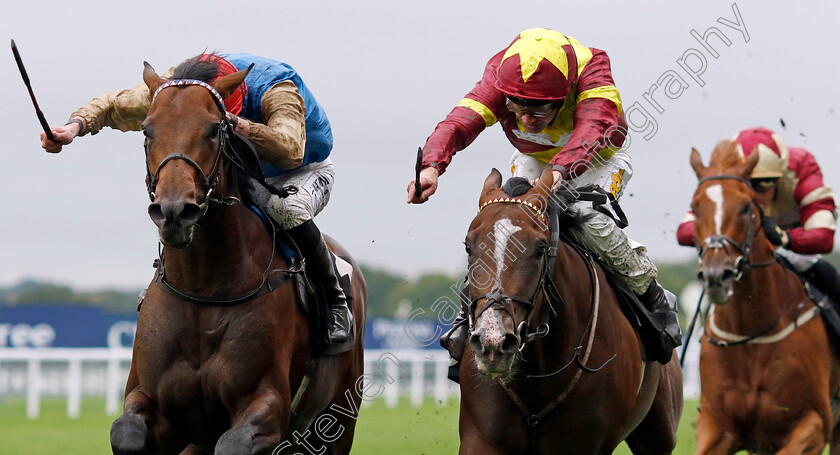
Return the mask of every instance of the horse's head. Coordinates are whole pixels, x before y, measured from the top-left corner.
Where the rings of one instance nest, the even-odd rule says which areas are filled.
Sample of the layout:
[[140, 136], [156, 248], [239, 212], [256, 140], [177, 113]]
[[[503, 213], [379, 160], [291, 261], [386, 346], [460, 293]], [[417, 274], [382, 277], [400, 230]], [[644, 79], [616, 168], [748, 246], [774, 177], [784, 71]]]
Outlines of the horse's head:
[[698, 275], [711, 302], [718, 304], [725, 304], [732, 295], [734, 284], [749, 266], [751, 249], [756, 240], [764, 238], [760, 225], [760, 210], [754, 199], [754, 194], [749, 180], [752, 169], [756, 165], [759, 153], [752, 153], [746, 160], [733, 141], [722, 141], [716, 147], [711, 157], [709, 166], [704, 166], [699, 151], [692, 149], [690, 160], [699, 182], [692, 201], [692, 209], [696, 217], [695, 225], [696, 243], [700, 257], [700, 271]]
[[495, 168], [486, 179], [479, 201], [480, 210], [470, 226], [465, 243], [469, 259], [470, 335], [469, 343], [479, 371], [483, 374], [496, 378], [509, 376], [515, 355], [521, 347], [523, 329], [530, 321], [531, 315], [539, 312], [537, 299], [542, 289], [546, 261], [554, 259], [548, 255], [550, 237], [545, 210], [553, 178], [549, 168], [541, 174], [539, 185], [521, 194], [508, 195], [501, 187], [502, 176]]
[[183, 248], [191, 242], [196, 224], [206, 210], [214, 189], [225, 177], [225, 139], [227, 123], [224, 117], [223, 100], [243, 82], [248, 70], [221, 77], [210, 83], [204, 83], [176, 70], [171, 80], [161, 78], [146, 62], [143, 77], [152, 97], [151, 106], [142, 127], [144, 135], [147, 165], [147, 184], [151, 202], [148, 210], [151, 218], [158, 227], [161, 242], [169, 247]]

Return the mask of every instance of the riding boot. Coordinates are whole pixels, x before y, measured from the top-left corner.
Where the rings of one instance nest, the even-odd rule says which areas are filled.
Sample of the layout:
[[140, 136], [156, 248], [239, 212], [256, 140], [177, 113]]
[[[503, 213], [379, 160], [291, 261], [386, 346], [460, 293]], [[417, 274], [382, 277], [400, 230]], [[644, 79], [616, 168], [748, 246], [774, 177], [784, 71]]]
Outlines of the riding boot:
[[802, 273], [806, 280], [817, 289], [818, 293], [823, 295], [828, 298], [817, 298], [816, 304], [820, 307], [823, 315], [823, 319], [827, 322], [838, 336], [840, 336], [840, 315], [838, 315], [838, 306], [840, 306], [840, 275], [832, 264], [820, 258], [815, 264]]
[[459, 362], [461, 361], [466, 346], [469, 330], [467, 313], [463, 307], [456, 317], [451, 328], [440, 337], [440, 345], [449, 351], [452, 358]]
[[339, 281], [339, 276], [330, 252], [320, 231], [311, 219], [302, 224], [288, 230], [288, 232], [304, 256], [308, 270], [315, 272], [322, 284], [329, 304], [332, 317], [332, 324], [329, 331], [330, 342], [334, 344], [342, 343], [348, 340], [353, 323], [353, 318], [344, 293]]
[[641, 301], [652, 315], [659, 323], [663, 328], [660, 334], [660, 341], [663, 348], [668, 355], [658, 360], [663, 364], [670, 360], [670, 353], [673, 349], [682, 344], [682, 334], [678, 319], [677, 304], [677, 299], [675, 295], [669, 291], [665, 289], [654, 280], [643, 294], [639, 296]]

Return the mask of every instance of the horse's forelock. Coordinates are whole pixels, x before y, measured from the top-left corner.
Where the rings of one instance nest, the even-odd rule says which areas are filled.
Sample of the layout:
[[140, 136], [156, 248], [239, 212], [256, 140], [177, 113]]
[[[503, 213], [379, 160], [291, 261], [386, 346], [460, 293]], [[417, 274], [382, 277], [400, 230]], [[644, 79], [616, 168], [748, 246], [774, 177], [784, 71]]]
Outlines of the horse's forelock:
[[713, 168], [717, 170], [722, 170], [729, 169], [741, 165], [744, 161], [744, 157], [742, 153], [739, 153], [738, 144], [733, 141], [725, 140], [717, 144], [710, 158], [709, 168]]
[[170, 79], [194, 79], [209, 83], [213, 82], [219, 76], [219, 64], [213, 56], [218, 56], [214, 53], [209, 54], [201, 54], [190, 58], [180, 63], [175, 69]]

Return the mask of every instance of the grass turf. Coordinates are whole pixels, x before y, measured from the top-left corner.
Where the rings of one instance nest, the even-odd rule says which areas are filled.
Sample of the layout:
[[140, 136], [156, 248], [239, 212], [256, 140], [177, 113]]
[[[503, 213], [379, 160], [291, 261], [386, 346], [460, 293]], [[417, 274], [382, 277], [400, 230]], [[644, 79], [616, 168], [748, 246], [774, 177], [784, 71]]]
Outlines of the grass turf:
[[[17, 398], [0, 402], [0, 453], [7, 455], [49, 454], [84, 455], [111, 453], [109, 441], [109, 427], [116, 417], [105, 414], [104, 399], [83, 399], [81, 416], [77, 419], [71, 419], [66, 416], [66, 401], [62, 399], [42, 399], [40, 417], [35, 420], [26, 419], [24, 399]], [[420, 408], [414, 408], [404, 401], [395, 409], [387, 409], [382, 401], [378, 401], [361, 409], [356, 431], [352, 455], [439, 455], [456, 454], [458, 450], [458, 403], [452, 400], [443, 407], [428, 401]], [[686, 401], [678, 435], [678, 443], [674, 454], [681, 455], [693, 454], [695, 450], [695, 424], [698, 401]], [[622, 444], [614, 454], [629, 455], [630, 451]]]

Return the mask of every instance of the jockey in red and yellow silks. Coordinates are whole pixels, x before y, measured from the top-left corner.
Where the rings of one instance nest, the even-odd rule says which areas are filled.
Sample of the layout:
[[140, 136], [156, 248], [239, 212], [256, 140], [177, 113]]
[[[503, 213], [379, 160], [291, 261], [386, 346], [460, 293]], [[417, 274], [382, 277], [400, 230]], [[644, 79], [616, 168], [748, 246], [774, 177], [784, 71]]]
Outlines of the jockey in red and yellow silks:
[[[568, 172], [570, 177], [576, 176], [586, 168], [573, 163], [588, 163], [597, 152], [606, 160], [612, 156], [613, 148], [621, 148], [627, 132], [619, 93], [614, 84], [608, 56], [604, 51], [583, 46], [575, 39], [556, 32], [543, 29], [533, 29], [522, 33], [509, 47], [492, 57], [485, 68], [483, 77], [466, 96], [436, 128], [425, 144], [423, 165], [437, 168], [440, 173], [444, 172], [454, 154], [468, 146], [484, 129], [498, 122], [511, 143], [517, 150]], [[566, 100], [573, 88], [572, 98], [565, 101], [553, 121], [540, 132], [528, 132], [507, 105], [507, 93], [516, 98], [556, 101]], [[544, 46], [537, 48], [528, 45], [542, 40], [555, 42], [554, 51], [539, 55]], [[541, 34], [532, 40], [524, 39], [529, 34]], [[577, 68], [570, 71], [569, 66], [577, 62]], [[517, 79], [524, 82], [516, 85]], [[527, 89], [516, 89], [525, 85]]]
[[[565, 182], [573, 188], [594, 185], [620, 198], [632, 173], [630, 157], [622, 148], [627, 133], [620, 96], [612, 78], [609, 59], [604, 51], [583, 46], [576, 40], [553, 30], [534, 28], [520, 33], [509, 46], [491, 58], [485, 68], [483, 77], [469, 93], [433, 131], [423, 149], [423, 168], [420, 173], [421, 195], [415, 194], [414, 181], [409, 184], [408, 203], [423, 203], [436, 191], [438, 176], [444, 172], [455, 153], [467, 147], [486, 127], [500, 123], [509, 141], [516, 149], [511, 160], [512, 175], [534, 182], [546, 166], [552, 166], [555, 185]], [[676, 298], [656, 283], [657, 269], [648, 257], [644, 246], [630, 240], [611, 218], [596, 210], [588, 203], [575, 203], [573, 207], [589, 220], [570, 233], [579, 243], [599, 256], [639, 297], [662, 328], [660, 338], [664, 354], [659, 362], [668, 363], [673, 348], [682, 343], [676, 308]], [[459, 361], [466, 342], [465, 316], [462, 312], [440, 342]]]

